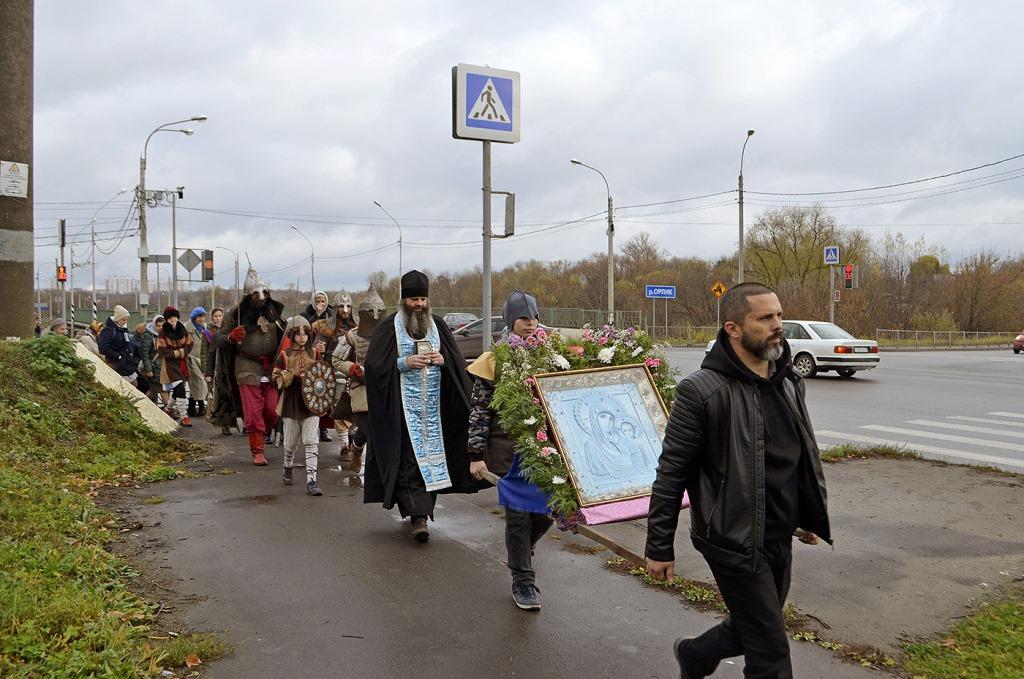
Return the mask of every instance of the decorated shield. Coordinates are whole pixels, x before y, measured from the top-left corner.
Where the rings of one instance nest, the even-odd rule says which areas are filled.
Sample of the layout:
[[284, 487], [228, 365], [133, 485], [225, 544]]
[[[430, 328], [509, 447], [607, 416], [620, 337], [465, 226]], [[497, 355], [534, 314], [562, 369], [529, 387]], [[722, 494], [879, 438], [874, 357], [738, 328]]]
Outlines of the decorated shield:
[[314, 363], [306, 370], [302, 383], [302, 394], [304, 402], [311, 413], [321, 417], [330, 414], [335, 404], [336, 377], [333, 368], [327, 361], [319, 360]]

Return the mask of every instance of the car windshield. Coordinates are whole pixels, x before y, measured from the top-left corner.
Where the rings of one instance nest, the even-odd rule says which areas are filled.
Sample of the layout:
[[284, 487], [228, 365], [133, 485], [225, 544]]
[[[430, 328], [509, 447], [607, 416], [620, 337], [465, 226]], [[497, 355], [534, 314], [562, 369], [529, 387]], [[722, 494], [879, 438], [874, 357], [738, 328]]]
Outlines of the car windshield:
[[850, 334], [838, 326], [830, 323], [813, 323], [809, 325], [821, 339], [832, 340], [857, 339]]

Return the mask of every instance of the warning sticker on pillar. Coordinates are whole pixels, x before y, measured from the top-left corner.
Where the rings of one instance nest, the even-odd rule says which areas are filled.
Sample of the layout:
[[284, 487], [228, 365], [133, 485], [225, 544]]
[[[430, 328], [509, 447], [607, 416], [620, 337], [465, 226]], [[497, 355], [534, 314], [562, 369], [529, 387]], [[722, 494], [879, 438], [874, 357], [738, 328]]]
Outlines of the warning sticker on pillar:
[[453, 69], [453, 138], [508, 143], [520, 142], [520, 114], [521, 110], [520, 91], [520, 74], [517, 72], [458, 63]]

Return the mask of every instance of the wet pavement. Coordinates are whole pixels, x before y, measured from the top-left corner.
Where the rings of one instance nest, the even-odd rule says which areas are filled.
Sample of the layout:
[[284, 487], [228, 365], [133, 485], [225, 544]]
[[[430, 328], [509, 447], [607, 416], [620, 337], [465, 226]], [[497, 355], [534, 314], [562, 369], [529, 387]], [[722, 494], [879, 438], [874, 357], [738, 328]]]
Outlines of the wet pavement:
[[[604, 561], [612, 555], [580, 537], [554, 531], [540, 543], [535, 561], [544, 609], [538, 613], [518, 611], [511, 599], [509, 574], [504, 563], [503, 523], [493, 490], [470, 496], [440, 496], [428, 545], [413, 543], [408, 524], [377, 505], [363, 505], [359, 481], [336, 469], [338, 443], [321, 443], [321, 474], [324, 497], [307, 497], [298, 467], [294, 486], [281, 485], [281, 449], [268, 448], [270, 467], [252, 467], [242, 436], [222, 437], [205, 422], [184, 435], [216, 444], [208, 463], [223, 473], [148, 486], [134, 494], [163, 496], [165, 503], [135, 508], [147, 527], [138, 536], [153, 545], [138, 557], [178, 593], [203, 599], [182, 613], [185, 623], [196, 630], [221, 632], [236, 648], [233, 654], [210, 665], [210, 676], [228, 679], [314, 676], [383, 678], [410, 675], [426, 678], [463, 676], [545, 678], [678, 677], [670, 646], [676, 637], [696, 635], [715, 623], [717, 616], [696, 612], [675, 597], [608, 570]], [[842, 679], [868, 676], [869, 672], [811, 644], [792, 642], [795, 676]], [[721, 666], [715, 677], [742, 677], [742, 659]]]

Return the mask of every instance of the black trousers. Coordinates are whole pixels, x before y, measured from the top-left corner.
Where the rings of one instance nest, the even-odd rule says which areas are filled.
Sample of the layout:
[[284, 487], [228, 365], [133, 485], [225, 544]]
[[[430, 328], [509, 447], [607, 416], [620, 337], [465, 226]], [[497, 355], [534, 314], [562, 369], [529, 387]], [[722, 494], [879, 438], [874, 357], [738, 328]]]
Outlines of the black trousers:
[[788, 637], [785, 627], [783, 609], [790, 585], [792, 553], [792, 538], [766, 544], [759, 574], [746, 569], [736, 569], [708, 559], [709, 565], [729, 612], [729, 617], [694, 640], [688, 647], [688, 657], [697, 671], [725, 658], [744, 655], [744, 676], [753, 679], [792, 679], [792, 673]]
[[546, 515], [513, 510], [506, 507], [505, 514], [506, 518], [505, 533], [508, 566], [512, 574], [513, 581], [522, 584], [535, 584], [535, 572], [532, 567], [532, 554], [533, 548], [539, 540], [549, 529], [554, 521]]
[[401, 455], [394, 493], [394, 497], [403, 518], [408, 517], [428, 516], [432, 518], [436, 499], [436, 492], [428, 492], [418, 465], [406, 427], [403, 422], [402, 426], [403, 432], [401, 446]]
[[369, 430], [368, 412], [354, 412], [353, 415], [356, 428], [356, 432], [351, 441], [356, 447], [361, 448], [366, 444]]

